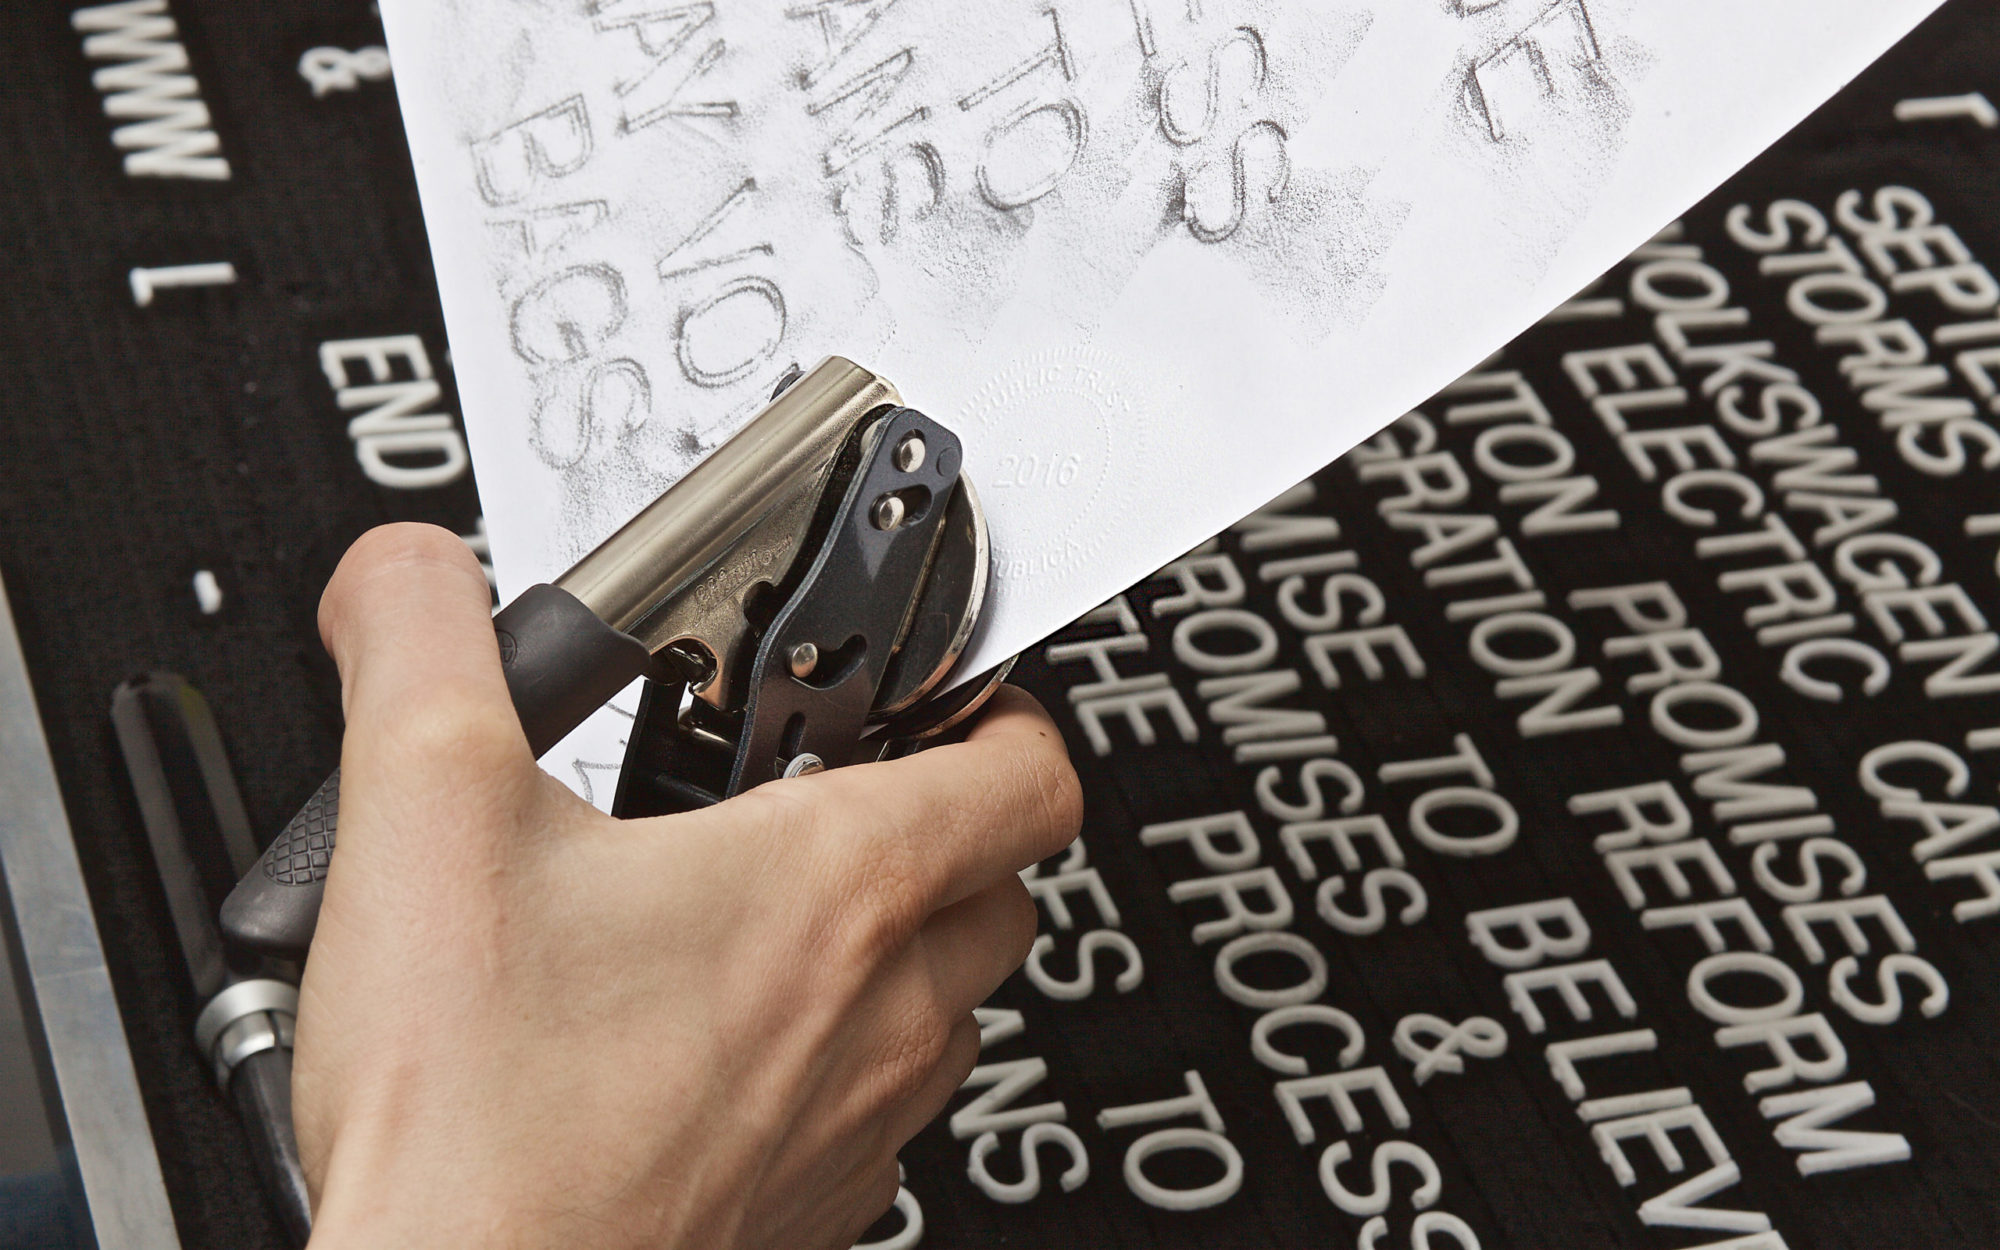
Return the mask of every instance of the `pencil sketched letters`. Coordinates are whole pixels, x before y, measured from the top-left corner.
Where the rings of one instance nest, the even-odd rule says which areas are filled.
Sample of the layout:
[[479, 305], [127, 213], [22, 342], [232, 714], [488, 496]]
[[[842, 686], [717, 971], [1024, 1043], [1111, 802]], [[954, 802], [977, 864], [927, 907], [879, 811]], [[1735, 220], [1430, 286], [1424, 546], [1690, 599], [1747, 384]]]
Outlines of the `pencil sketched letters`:
[[715, 17], [715, 4], [705, 3], [667, 7], [616, 0], [600, 0], [588, 6], [596, 16], [592, 27], [599, 33], [629, 33], [643, 59], [636, 72], [613, 82], [620, 105], [617, 127], [625, 135], [669, 118], [735, 118], [740, 110], [735, 99], [693, 100], [684, 98], [727, 53], [727, 41], [705, 33]]
[[1536, 238], [1524, 238], [1511, 263], [1525, 277], [1540, 277], [1571, 226], [1587, 217], [1623, 149], [1632, 112], [1631, 89], [1643, 80], [1652, 62], [1646, 47], [1617, 33], [1634, 0], [1494, 0], [1477, 9], [1464, 3], [1457, 14], [1464, 35], [1458, 75], [1441, 87], [1451, 97], [1455, 123], [1444, 128], [1440, 150], [1485, 172], [1493, 199], [1519, 220], [1539, 223]]
[[[1578, 110], [1616, 108], [1616, 93], [1587, 0], [1457, 0], [1460, 16], [1481, 18], [1484, 49], [1475, 55], [1463, 78], [1463, 93], [1467, 111], [1492, 142], [1501, 143], [1515, 132], [1530, 133], [1537, 120]], [[1531, 14], [1524, 23], [1522, 9]]]
[[[975, 7], [924, 0], [791, 0], [786, 8], [737, 0], [568, 0], [499, 10], [515, 25], [504, 62], [452, 101], [492, 245], [483, 250], [524, 392], [524, 439], [561, 498], [552, 548], [574, 558], [685, 471], [753, 412], [783, 369], [837, 347], [852, 356], [985, 344], [1010, 315], [1086, 343], [1143, 271], [1221, 263], [1272, 313], [1275, 330], [1305, 351], [1361, 324], [1389, 283], [1389, 255], [1412, 213], [1319, 115], [1377, 22], [1376, 6], [1272, 0], [1017, 0]], [[1440, 52], [1457, 52], [1460, 77], [1423, 123], [1517, 210], [1571, 221], [1586, 209], [1627, 117], [1601, 12], [1636, 0], [1441, 0]], [[1512, 259], [1525, 274], [1549, 263], [1556, 231]]]
[[[990, 526], [998, 593], [968, 661], [978, 668], [1032, 644], [1407, 412], [1608, 269], [1837, 90], [1943, 0], [878, 0], [380, 0], [503, 596], [556, 575], [680, 477], [757, 409], [788, 366], [835, 352], [881, 369], [960, 433]], [[617, 759], [617, 727], [597, 723], [557, 759]]]
[[500, 206], [515, 203], [529, 193], [538, 182], [576, 172], [592, 157], [593, 145], [588, 112], [583, 96], [576, 95], [519, 120], [470, 145], [480, 193], [489, 205]]
[[492, 255], [495, 282], [508, 303], [508, 340], [515, 356], [530, 369], [538, 390], [530, 419], [530, 442], [537, 456], [552, 468], [566, 469], [581, 463], [591, 446], [643, 422], [650, 407], [651, 387], [644, 366], [628, 358], [599, 359], [598, 349], [625, 324], [631, 307], [626, 279], [614, 265], [601, 261], [553, 267], [542, 263], [613, 216], [610, 203], [600, 198], [546, 204], [538, 193], [547, 185], [582, 171], [596, 151], [589, 105], [580, 93], [497, 129], [468, 145], [480, 195], [494, 209], [519, 206], [513, 215], [495, 215], [486, 224], [505, 244]]
[[[1218, 248], [1248, 273], [1287, 273], [1282, 286], [1312, 304], [1351, 295], [1351, 257], [1336, 265], [1312, 254], [1334, 178], [1296, 166], [1289, 141], [1368, 28], [1367, 14], [1315, 15], [1296, 4], [1127, 0], [1123, 11], [1067, 1], [1017, 12], [972, 38], [944, 29], [913, 30], [885, 20], [875, 34], [915, 34], [885, 55], [853, 32], [823, 24], [827, 60], [806, 73], [807, 83], [826, 83], [807, 110], [844, 128], [829, 138], [824, 161], [846, 236], [891, 300], [949, 316], [975, 337], [1011, 299], [1060, 306], [1084, 334], [1155, 249], [1178, 240]], [[1350, 196], [1366, 179], [1337, 180]], [[810, 9], [828, 23], [833, 4]]]
[[[515, 358], [533, 382], [526, 441], [565, 493], [563, 546], [578, 554], [620, 515], [676, 478], [751, 412], [786, 365], [839, 345], [861, 354], [917, 327], [979, 341], [1010, 305], [1044, 309], [1085, 338], [1158, 248], [1187, 246], [1227, 260], [1278, 308], [1303, 349], [1362, 317], [1387, 281], [1380, 264], [1409, 210], [1370, 194], [1371, 171], [1302, 162], [1292, 141], [1373, 24], [1367, 6], [1207, 0], [1028, 0], [971, 8], [912, 0], [795, 0], [788, 6], [636, 0], [571, 0], [564, 6], [507, 9], [509, 60], [453, 102], [493, 245], [484, 250]], [[668, 414], [709, 413], [707, 425]]]

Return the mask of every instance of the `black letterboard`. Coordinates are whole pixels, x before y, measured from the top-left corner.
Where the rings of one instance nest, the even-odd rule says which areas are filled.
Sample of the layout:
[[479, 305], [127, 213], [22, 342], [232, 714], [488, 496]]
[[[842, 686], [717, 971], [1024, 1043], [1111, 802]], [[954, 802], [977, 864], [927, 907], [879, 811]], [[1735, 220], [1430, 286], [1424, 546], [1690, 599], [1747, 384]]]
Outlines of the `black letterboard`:
[[[1090, 800], [1084, 837], [1031, 875], [1042, 931], [1030, 963], [983, 1012], [981, 1068], [905, 1154], [906, 1187], [874, 1246], [1726, 1248], [2000, 1245], [2000, 977], [2000, 283], [2000, 20], [1978, 0], [1956, 1], [1761, 161], [1548, 319], [1390, 430], [1026, 655], [1017, 675], [1061, 722]], [[337, 758], [338, 691], [311, 624], [319, 587], [352, 537], [387, 519], [433, 520], [482, 543], [438, 307], [379, 27], [365, 4], [248, 6], [176, 0], [116, 20], [170, 16], [203, 112], [119, 139], [70, 8], [8, 5], [1, 374], [0, 555], [33, 667], [183, 1235], [189, 1245], [278, 1246], [233, 1122], [187, 1042], [192, 1007], [104, 715], [113, 685], [145, 666], [185, 671], [215, 703], [259, 823], [274, 830]], [[407, 382], [438, 417], [426, 456], [387, 456], [353, 425], [357, 386]]]

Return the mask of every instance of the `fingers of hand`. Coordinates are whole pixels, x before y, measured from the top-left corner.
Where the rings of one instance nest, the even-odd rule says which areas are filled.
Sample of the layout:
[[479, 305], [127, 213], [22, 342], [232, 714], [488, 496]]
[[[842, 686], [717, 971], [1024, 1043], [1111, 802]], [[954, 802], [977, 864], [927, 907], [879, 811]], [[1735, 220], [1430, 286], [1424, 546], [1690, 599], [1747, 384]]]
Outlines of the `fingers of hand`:
[[348, 721], [409, 709], [421, 694], [448, 693], [495, 710], [511, 709], [498, 659], [498, 650], [491, 622], [489, 590], [479, 566], [464, 542], [440, 527], [396, 523], [371, 530], [354, 543], [343, 558], [322, 597], [319, 616], [322, 636], [341, 673]]
[[978, 1025], [969, 1012], [957, 1019], [951, 1029], [939, 1060], [926, 1079], [899, 1105], [890, 1112], [887, 1128], [889, 1148], [898, 1150], [941, 1113], [977, 1063], [980, 1049]]
[[1038, 924], [1035, 904], [1018, 878], [1010, 876], [936, 913], [923, 927], [917, 945], [930, 970], [932, 985], [947, 1017], [965, 1016], [987, 999], [1025, 960]]
[[347, 551], [320, 601], [320, 631], [339, 669], [350, 738], [382, 743], [391, 754], [453, 758], [515, 746], [521, 731], [502, 675], [484, 575], [461, 538], [434, 526], [398, 524], [372, 529]]
[[1034, 903], [1018, 879], [1012, 876], [935, 914], [922, 930], [915, 951], [928, 973], [925, 990], [931, 1000], [930, 1011], [909, 1013], [912, 1018], [950, 1021], [949, 1032], [928, 1075], [921, 1080], [890, 1118], [891, 1145], [897, 1149], [941, 1111], [976, 1063], [980, 1047], [978, 1026], [971, 1014], [1019, 967], [1033, 941], [1037, 917]]
[[966, 742], [931, 749], [903, 759], [839, 770], [804, 779], [818, 814], [816, 825], [828, 853], [850, 868], [861, 896], [883, 889], [903, 892], [889, 902], [917, 922], [1062, 849], [1074, 839], [1082, 822], [1082, 792], [1058, 731], [1032, 697], [1003, 686], [985, 720]]
[[1012, 875], [1068, 846], [1076, 838], [1083, 820], [1083, 795], [1061, 735], [1051, 717], [1031, 695], [1016, 687], [1002, 686], [966, 741], [920, 754], [898, 762], [923, 768], [926, 787], [915, 794], [934, 815], [952, 810], [958, 797], [975, 797], [977, 805], [965, 810], [972, 823], [961, 828], [966, 837], [958, 844], [938, 847], [948, 853], [933, 862], [943, 871], [944, 903], [965, 897], [1000, 875]]
[[1045, 732], [1060, 743], [1060, 735], [1051, 717], [1035, 697], [1020, 687], [1003, 684], [996, 689], [980, 713], [966, 740], [974, 741], [1016, 734], [1040, 734]]
[[864, 1003], [856, 1017], [876, 1022], [874, 1043], [865, 1045], [863, 1060], [872, 1078], [862, 1086], [888, 1107], [889, 1148], [898, 1149], [942, 1108], [977, 1060], [979, 1032], [971, 1014], [1019, 965], [1034, 937], [1036, 908], [1017, 879], [1010, 878], [940, 911], [926, 924], [904, 957], [878, 983], [873, 1002]]
[[894, 1204], [901, 1186], [902, 1170], [894, 1157], [885, 1162], [874, 1164], [864, 1184], [859, 1187], [857, 1209], [861, 1213], [847, 1217], [840, 1234], [829, 1245], [835, 1247], [855, 1246], [869, 1229], [886, 1215]]
[[463, 540], [437, 527], [401, 523], [372, 530], [350, 547], [321, 599], [321, 632], [342, 673], [347, 729], [343, 752], [343, 817], [366, 808], [396, 812], [398, 826], [418, 824], [446, 809], [470, 815], [502, 805], [518, 808], [535, 771], [505, 684], [489, 610], [489, 592], [483, 575]]

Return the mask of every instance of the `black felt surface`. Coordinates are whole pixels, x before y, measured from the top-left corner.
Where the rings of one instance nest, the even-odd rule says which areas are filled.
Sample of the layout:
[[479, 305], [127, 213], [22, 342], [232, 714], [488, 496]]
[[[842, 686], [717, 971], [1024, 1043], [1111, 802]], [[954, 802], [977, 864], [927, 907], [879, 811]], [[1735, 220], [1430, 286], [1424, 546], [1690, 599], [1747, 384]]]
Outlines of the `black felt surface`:
[[[32, 668], [183, 1239], [191, 1247], [280, 1246], [234, 1122], [187, 1041], [193, 1005], [105, 716], [113, 685], [140, 669], [170, 666], [203, 689], [223, 726], [257, 827], [275, 831], [337, 759], [337, 686], [312, 625], [318, 590], [347, 542], [376, 522], [418, 518], [470, 532], [478, 511], [469, 483], [427, 492], [386, 492], [361, 475], [316, 355], [326, 339], [417, 333], [442, 367], [446, 344], [391, 87], [377, 81], [316, 98], [295, 67], [306, 49], [380, 43], [368, 5], [172, 3], [235, 177], [224, 184], [124, 177], [66, 6], [27, 2], [0, 7], [0, 120], [9, 160], [0, 200], [0, 560]], [[1420, 866], [1434, 913], [1422, 926], [1360, 942], [1312, 930], [1334, 967], [1331, 994], [1368, 1026], [1369, 1061], [1392, 1064], [1388, 1032], [1412, 1010], [1513, 1019], [1493, 971], [1462, 940], [1465, 910], [1567, 892], [1588, 909], [1662, 1040], [1656, 1073], [1690, 1085], [1738, 1156], [1746, 1181], [1712, 1201], [1767, 1210], [1791, 1247], [1999, 1245], [2000, 1007], [1989, 931], [1950, 921], [1949, 902], [1853, 790], [1852, 759], [1866, 745], [1912, 735], [1950, 743], [2000, 720], [2000, 698], [1929, 702], [1908, 675], [1882, 700], [1829, 707], [1786, 694], [1728, 598], [1566, 386], [1563, 351], [1644, 340], [1648, 326], [1629, 319], [1533, 332], [1503, 359], [1564, 404], [1555, 415], [1628, 523], [1615, 534], [1525, 550], [1550, 590], [1669, 575], [1789, 752], [1789, 777], [1816, 786], [1953, 987], [1947, 1016], [1888, 1034], [1845, 1023], [1854, 1077], [1871, 1080], [1879, 1104], [1855, 1122], [1907, 1134], [1912, 1162], [1802, 1180], [1739, 1086], [1745, 1062], [1718, 1054], [1685, 1006], [1686, 944], [1644, 941], [1561, 805], [1564, 795], [1675, 768], [1637, 711], [1620, 731], [1525, 744], [1422, 579], [1351, 464], [1321, 474], [1319, 495], [1431, 665], [1426, 682], [1352, 686], [1301, 701], [1324, 712], [1355, 768], [1447, 748], [1451, 730], [1471, 731], [1536, 833], [1517, 856]], [[932, 1246], [1298, 1246], [1353, 1243], [1362, 1221], [1334, 1212], [1270, 1096], [1271, 1077], [1247, 1058], [1249, 1014], [1224, 1002], [1167, 884], [1192, 874], [1184, 860], [1136, 845], [1137, 826], [1251, 803], [1247, 777], [1208, 727], [1202, 744], [1092, 755], [1074, 716], [1064, 718], [1091, 797], [1087, 843], [1148, 962], [1142, 990], [1056, 1004], [1016, 979], [1000, 1000], [1025, 1012], [1027, 1034], [992, 1057], [1043, 1056], [1052, 1076], [1028, 1101], [1061, 1096], [1090, 1150], [1093, 1176], [1079, 1191], [1001, 1207], [965, 1181], [968, 1143], [935, 1125], [906, 1154]], [[1688, 219], [1688, 239], [1711, 248], [1782, 359], [1799, 370], [1901, 509], [1896, 528], [1931, 541], [1988, 614], [2000, 614], [1992, 546], [1962, 536], [1965, 515], [2000, 511], [1993, 473], [1934, 479], [1912, 473], [1853, 400], [1832, 364], [1721, 234], [1727, 207], [1793, 195], [1828, 210], [1840, 190], [1903, 183], [1923, 191], [1981, 260], [2000, 264], [2000, 133], [1966, 122], [1896, 123], [1896, 99], [1980, 91], [2000, 100], [2000, 19], [1985, 0], [1956, 0], [1835, 104]], [[1446, 1201], [1491, 1246], [1693, 1246], [1730, 1235], [1646, 1229], [1549, 1080], [1537, 1050], [1518, 1029], [1508, 1059], [1407, 1095], [1417, 1140], [1439, 1160]], [[1137, 1203], [1118, 1177], [1130, 1134], [1095, 1129], [1096, 1110], [1178, 1093], [1180, 1072], [1200, 1069], [1251, 1167], [1242, 1194], [1210, 1212], [1166, 1214]], [[133, 305], [130, 267], [231, 260], [240, 282]], [[1022, 679], [1057, 707], [1079, 674], [1030, 656]], [[1166, 664], [1172, 621], [1147, 620], [1155, 662], [1196, 707], [1195, 676]], [[189, 586], [199, 568], [217, 575], [225, 606], [204, 617]], [[1403, 1244], [1411, 1214], [1400, 1197], [1390, 1244]], [[1011, 1133], [994, 1168], [1018, 1176]], [[1976, 776], [1982, 801], [1993, 797], [1991, 755]], [[1265, 863], [1283, 859], [1267, 826]], [[1143, 616], [1158, 583], [1133, 595]], [[1280, 662], [1307, 669], [1291, 641]]]

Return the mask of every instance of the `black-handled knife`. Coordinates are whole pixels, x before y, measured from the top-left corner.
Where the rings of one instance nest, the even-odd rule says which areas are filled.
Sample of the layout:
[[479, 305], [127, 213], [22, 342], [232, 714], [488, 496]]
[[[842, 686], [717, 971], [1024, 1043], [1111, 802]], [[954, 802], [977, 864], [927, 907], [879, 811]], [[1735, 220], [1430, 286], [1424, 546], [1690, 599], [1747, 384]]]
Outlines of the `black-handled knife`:
[[209, 707], [199, 691], [177, 674], [156, 671], [118, 686], [110, 714], [200, 1010], [194, 1030], [198, 1051], [235, 1104], [251, 1143], [255, 1166], [292, 1242], [303, 1247], [310, 1233], [310, 1205], [291, 1119], [291, 1058], [298, 997], [295, 972], [282, 963], [226, 948], [215, 922], [216, 901], [258, 857], [237, 784]]

